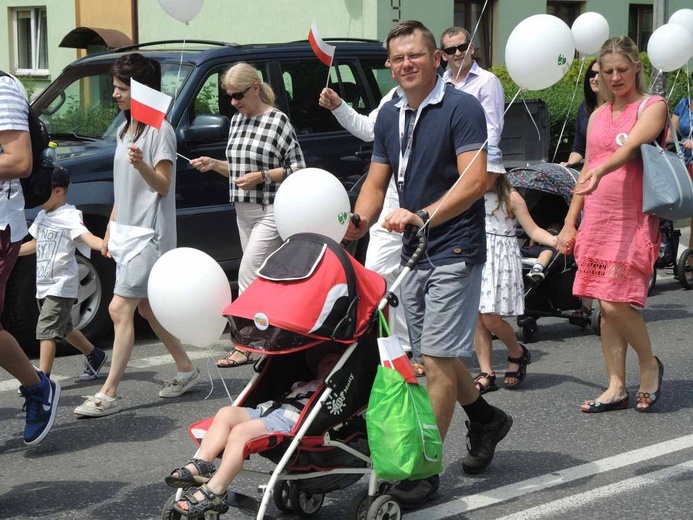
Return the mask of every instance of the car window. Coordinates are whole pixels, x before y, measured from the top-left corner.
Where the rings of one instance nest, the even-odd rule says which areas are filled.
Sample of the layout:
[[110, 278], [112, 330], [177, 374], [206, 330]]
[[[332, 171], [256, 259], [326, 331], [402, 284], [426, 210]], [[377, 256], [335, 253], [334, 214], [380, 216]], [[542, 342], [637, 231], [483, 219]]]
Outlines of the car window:
[[354, 63], [341, 63], [331, 68], [329, 87], [336, 91], [349, 106], [361, 114], [367, 115], [370, 111], [362, 83], [358, 78], [358, 71]]
[[[231, 119], [236, 110], [231, 104], [231, 100], [222, 85], [222, 78], [229, 65], [224, 66], [213, 69], [206, 78], [194, 99], [191, 109], [191, 121], [195, 116], [204, 115], [225, 115]], [[255, 62], [251, 64], [258, 69], [259, 74], [263, 81], [266, 81], [266, 64]]]
[[[98, 139], [114, 139], [116, 129], [123, 120], [112, 98], [113, 85], [110, 70], [111, 63], [104, 63], [95, 66], [76, 68], [71, 73], [61, 76], [61, 81], [52, 84], [45, 96], [41, 96], [34, 105], [52, 136], [75, 135]], [[179, 64], [162, 64], [162, 91], [170, 95], [174, 93], [176, 84], [182, 85], [192, 69], [190, 65], [183, 65], [179, 74]]]
[[376, 103], [393, 88], [397, 86], [396, 81], [392, 78], [390, 69], [386, 67], [383, 60], [379, 59], [361, 59], [361, 65], [368, 83], [371, 91], [376, 98]]
[[[287, 96], [288, 108], [288, 115], [298, 135], [342, 131], [341, 127], [334, 117], [327, 117], [326, 111], [317, 104], [321, 90], [325, 87], [328, 77], [328, 68], [318, 60], [297, 60], [280, 62], [283, 80]], [[330, 81], [332, 82], [332, 73], [330, 73]], [[336, 75], [334, 83], [338, 82]]]

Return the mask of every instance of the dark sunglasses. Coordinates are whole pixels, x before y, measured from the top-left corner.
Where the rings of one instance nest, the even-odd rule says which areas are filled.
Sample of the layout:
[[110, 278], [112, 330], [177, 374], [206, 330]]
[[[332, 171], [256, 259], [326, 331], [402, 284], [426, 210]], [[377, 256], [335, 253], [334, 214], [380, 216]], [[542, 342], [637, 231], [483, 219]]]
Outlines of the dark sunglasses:
[[252, 85], [248, 87], [243, 91], [230, 94], [229, 95], [230, 98], [239, 101], [243, 99], [245, 95], [248, 91], [253, 85]]
[[599, 75], [599, 71], [598, 71], [591, 70], [587, 71], [587, 78], [590, 79], [591, 79], [598, 76]]
[[440, 49], [446, 54], [449, 55], [454, 55], [458, 49], [462, 53], [466, 52], [469, 46], [469, 42], [465, 42], [456, 46], [449, 47]]

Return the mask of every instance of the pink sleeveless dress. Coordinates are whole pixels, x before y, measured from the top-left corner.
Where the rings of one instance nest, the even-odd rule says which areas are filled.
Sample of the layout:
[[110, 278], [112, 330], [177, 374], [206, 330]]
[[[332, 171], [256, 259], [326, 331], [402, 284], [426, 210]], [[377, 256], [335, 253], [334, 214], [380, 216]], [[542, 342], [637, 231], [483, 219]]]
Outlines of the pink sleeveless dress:
[[[642, 162], [640, 155], [602, 178], [596, 190], [585, 198], [583, 218], [578, 231], [575, 252], [578, 269], [573, 288], [575, 296], [593, 298], [613, 302], [624, 302], [644, 307], [650, 278], [659, 249], [659, 219], [642, 213]], [[626, 106], [624, 110], [617, 118], [613, 119], [611, 102], [597, 113], [587, 141], [589, 168], [601, 164], [618, 149], [617, 136], [629, 133], [637, 121], [637, 113], [641, 100]], [[658, 96], [654, 96], [647, 101], [647, 106], [664, 99]]]

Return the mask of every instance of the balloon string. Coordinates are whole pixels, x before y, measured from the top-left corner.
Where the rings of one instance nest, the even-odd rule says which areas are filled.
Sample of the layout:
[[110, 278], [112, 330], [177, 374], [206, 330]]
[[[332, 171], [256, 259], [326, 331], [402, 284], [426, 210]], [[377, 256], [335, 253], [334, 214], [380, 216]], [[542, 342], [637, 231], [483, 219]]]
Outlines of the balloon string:
[[556, 158], [563, 136], [571, 111], [576, 95], [577, 90], [580, 78], [581, 78], [583, 69], [586, 59], [586, 55], [583, 54], [580, 65], [573, 91], [566, 115], [556, 146], [553, 156], [552, 161], [555, 163]]
[[[481, 146], [450, 189], [446, 192], [444, 196], [431, 214], [429, 219], [424, 224], [421, 229], [421, 231], [425, 231], [428, 226], [457, 185], [461, 180], [478, 157], [488, 142], [488, 137]], [[506, 108], [503, 114], [503, 118], [511, 106], [523, 89], [521, 87]]]
[[[485, 0], [484, 4], [480, 13], [478, 17], [477, 22], [471, 36], [470, 40], [471, 41], [467, 43], [473, 44], [474, 38], [476, 34], [484, 13], [489, 0]], [[458, 70], [453, 82], [456, 84], [458, 80], [462, 68], [461, 66]], [[468, 46], [463, 57], [462, 62], [464, 62], [469, 51], [469, 46]]]
[[672, 86], [667, 96], [666, 97], [667, 102], [669, 101], [671, 96], [673, 92], [680, 74], [682, 68], [678, 68], [676, 75], [672, 84]]
[[653, 88], [659, 77], [662, 73], [662, 69], [658, 69], [657, 73], [653, 79], [652, 80], [649, 88], [648, 91], [651, 95], [653, 92]]
[[[538, 139], [541, 143], [541, 133], [535, 120], [533, 117], [524, 97], [522, 95], [522, 99], [525, 110], [529, 116], [534, 126], [537, 133]], [[525, 89], [520, 89], [521, 92]]]
[[687, 90], [688, 107], [689, 119], [689, 130], [688, 139], [691, 139], [693, 135], [693, 114], [691, 110], [691, 76], [689, 68], [687, 62], [686, 65]]

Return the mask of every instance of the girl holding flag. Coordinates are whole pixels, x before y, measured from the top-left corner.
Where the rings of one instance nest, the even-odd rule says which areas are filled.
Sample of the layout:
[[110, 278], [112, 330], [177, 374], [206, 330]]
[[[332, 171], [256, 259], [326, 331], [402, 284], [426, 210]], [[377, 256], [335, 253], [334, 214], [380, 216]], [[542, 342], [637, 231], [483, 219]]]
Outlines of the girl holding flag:
[[[255, 277], [257, 269], [261, 266], [267, 256], [279, 247], [282, 242], [275, 225], [273, 209], [274, 198], [279, 185], [290, 173], [306, 166], [294, 129], [286, 115], [274, 106], [275, 96], [270, 86], [261, 79], [257, 70], [251, 64], [240, 62], [228, 69], [223, 75], [222, 84], [238, 112], [232, 117], [225, 161], [204, 156], [191, 160], [190, 164], [201, 172], [213, 171], [229, 179], [230, 199], [235, 207], [243, 254], [238, 277], [239, 293], [245, 290]], [[252, 361], [252, 354], [234, 349], [231, 353], [216, 362], [218, 366], [224, 368], [241, 366]]]
[[116, 397], [117, 388], [123, 376], [134, 345], [134, 314], [136, 310], [149, 321], [150, 326], [175, 360], [178, 372], [175, 378], [165, 382], [159, 393], [159, 397], [178, 397], [195, 386], [200, 378], [200, 374], [187, 355], [180, 342], [163, 328], [153, 314], [147, 298], [147, 283], [150, 271], [160, 256], [176, 246], [175, 191], [176, 139], [172, 126], [163, 117], [169, 103], [160, 103], [164, 94], [160, 93], [161, 74], [158, 62], [135, 53], [119, 57], [112, 69], [114, 91], [113, 96], [120, 110], [124, 111], [126, 120], [118, 129], [113, 173], [114, 189], [114, 205], [103, 243], [102, 254], [116, 261], [116, 283], [109, 309], [114, 325], [114, 339], [111, 369], [101, 390], [75, 409], [75, 414], [92, 417], [108, 416], [121, 410]]

